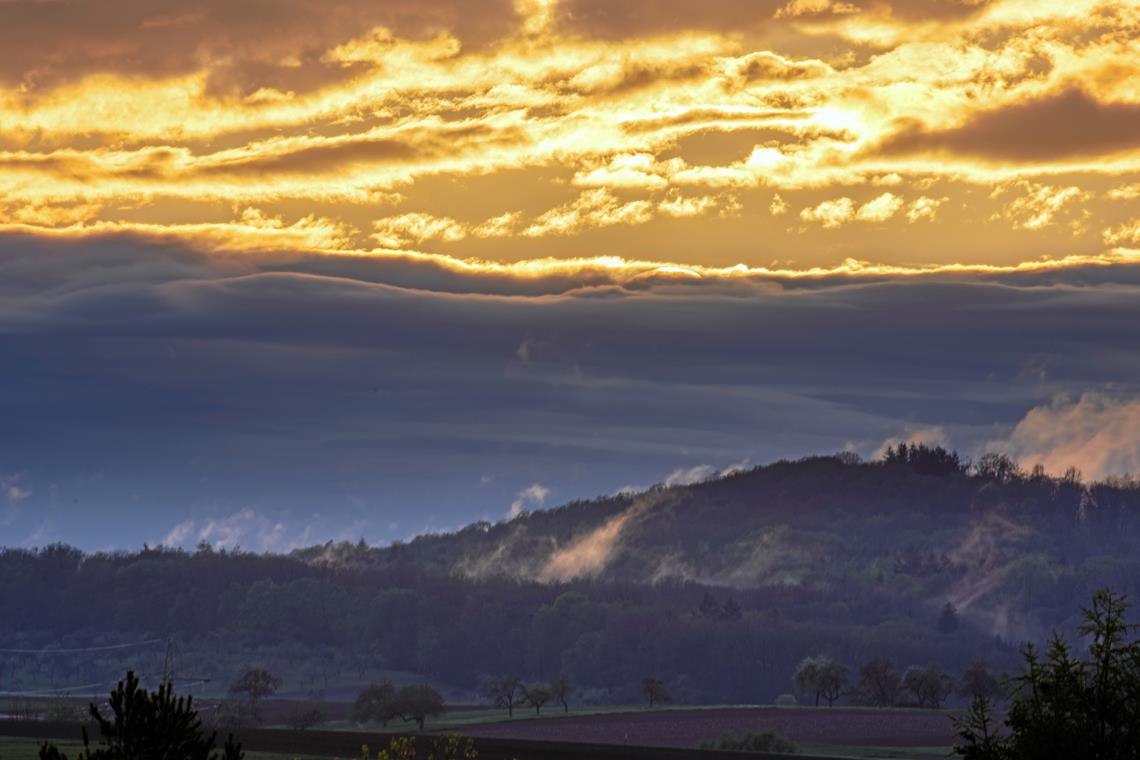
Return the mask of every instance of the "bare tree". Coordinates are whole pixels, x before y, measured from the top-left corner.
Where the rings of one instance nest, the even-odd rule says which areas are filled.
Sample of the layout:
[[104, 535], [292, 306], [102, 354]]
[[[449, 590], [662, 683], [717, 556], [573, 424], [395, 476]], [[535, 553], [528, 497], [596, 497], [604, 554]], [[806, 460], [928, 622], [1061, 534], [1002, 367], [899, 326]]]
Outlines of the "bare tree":
[[913, 667], [908, 669], [903, 677], [902, 683], [905, 690], [913, 699], [919, 708], [930, 708], [937, 709], [953, 691], [954, 686], [952, 678], [936, 665], [933, 664], [925, 668]]
[[894, 706], [897, 702], [901, 683], [901, 679], [890, 660], [883, 658], [876, 658], [867, 663], [860, 669], [859, 678], [855, 691], [860, 702], [871, 706], [886, 707]]
[[487, 695], [496, 706], [507, 708], [509, 717], [513, 717], [513, 709], [525, 703], [524, 689], [519, 679], [513, 676], [507, 676], [495, 680], [490, 683], [487, 690]]
[[802, 693], [813, 696], [817, 707], [821, 698], [827, 700], [829, 708], [838, 699], [847, 683], [847, 668], [823, 655], [807, 658], [801, 662], [794, 676], [795, 687]]
[[548, 702], [552, 697], [551, 691], [547, 686], [540, 684], [534, 684], [523, 689], [523, 700], [535, 708], [536, 715], [540, 715], [542, 706]]

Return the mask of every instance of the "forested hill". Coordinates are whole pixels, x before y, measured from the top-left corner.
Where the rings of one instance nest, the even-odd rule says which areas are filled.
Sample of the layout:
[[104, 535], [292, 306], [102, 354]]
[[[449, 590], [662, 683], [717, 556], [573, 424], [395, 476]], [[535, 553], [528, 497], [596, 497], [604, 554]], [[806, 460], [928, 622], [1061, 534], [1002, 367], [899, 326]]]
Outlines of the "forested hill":
[[506, 522], [474, 524], [454, 534], [422, 536], [409, 543], [367, 550], [348, 544], [319, 546], [295, 553], [306, 561], [344, 566], [412, 565], [423, 573], [478, 581], [492, 579], [553, 583], [584, 579], [643, 584], [687, 582], [736, 589], [798, 589], [858, 606], [900, 602], [909, 607], [940, 607], [947, 601], [976, 626], [1015, 639], [1063, 622], [1075, 614], [1074, 599], [1088, 598], [1092, 589], [1105, 583], [1135, 596], [1140, 590], [1136, 548], [1140, 539], [1140, 487], [1128, 478], [1086, 486], [1075, 472], [1062, 479], [1021, 470], [1004, 456], [990, 455], [971, 467], [941, 448], [903, 446], [880, 461], [866, 462], [844, 455], [777, 463], [688, 486], [655, 487], [644, 493], [619, 495], [526, 514]]
[[[840, 455], [777, 463], [707, 482], [581, 502], [388, 547], [333, 543], [275, 557], [208, 548], [86, 555], [68, 547], [0, 550], [0, 650], [51, 650], [157, 640], [172, 642], [182, 668], [222, 689], [242, 665], [253, 662], [279, 669], [288, 689], [307, 692], [362, 684], [384, 672], [433, 680], [456, 698], [473, 698], [482, 680], [507, 673], [531, 681], [566, 674], [582, 701], [636, 702], [641, 678], [664, 678], [680, 701], [761, 702], [791, 690], [791, 675], [801, 658], [822, 653], [854, 668], [874, 657], [891, 657], [899, 668], [936, 662], [954, 673], [981, 657], [1002, 668], [1012, 665], [1021, 642], [1075, 629], [1079, 605], [1102, 585], [1140, 599], [1140, 488], [1129, 480], [1092, 485], [1020, 471], [1003, 457], [988, 457], [970, 468], [943, 450], [908, 447], [870, 464]], [[126, 664], [143, 673], [162, 671], [162, 646], [92, 655], [0, 653], [0, 692], [120, 678]]]

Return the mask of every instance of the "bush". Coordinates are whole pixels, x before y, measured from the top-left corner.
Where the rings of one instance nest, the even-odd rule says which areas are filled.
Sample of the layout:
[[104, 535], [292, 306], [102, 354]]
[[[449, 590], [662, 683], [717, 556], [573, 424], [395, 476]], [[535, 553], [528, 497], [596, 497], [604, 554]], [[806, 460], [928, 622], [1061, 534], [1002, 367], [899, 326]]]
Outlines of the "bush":
[[798, 699], [792, 694], [785, 693], [778, 696], [776, 699], [774, 704], [779, 707], [791, 707], [798, 706]]
[[298, 705], [291, 709], [285, 717], [285, 722], [288, 727], [294, 730], [303, 731], [325, 722], [326, 716], [318, 703], [306, 703]]
[[206, 720], [213, 728], [233, 731], [232, 730], [254, 725], [258, 722], [254, 706], [243, 700], [228, 699], [217, 703], [211, 713], [207, 715]]
[[766, 731], [758, 733], [749, 732], [739, 736], [729, 733], [723, 734], [720, 738], [703, 741], [698, 745], [700, 749], [730, 751], [781, 753], [791, 754], [796, 752], [796, 745], [775, 732]]

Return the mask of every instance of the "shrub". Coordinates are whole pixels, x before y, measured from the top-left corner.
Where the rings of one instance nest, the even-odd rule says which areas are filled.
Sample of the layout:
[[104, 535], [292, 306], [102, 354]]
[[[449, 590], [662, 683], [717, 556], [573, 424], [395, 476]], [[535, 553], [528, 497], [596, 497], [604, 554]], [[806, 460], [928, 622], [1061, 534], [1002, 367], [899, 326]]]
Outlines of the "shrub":
[[798, 706], [798, 699], [792, 694], [785, 693], [778, 696], [776, 699], [774, 704], [779, 707], [791, 707]]
[[295, 706], [285, 717], [286, 725], [295, 730], [302, 731], [320, 724], [327, 720], [319, 704], [313, 703], [307, 703]]
[[754, 752], [783, 753], [791, 754], [796, 752], [796, 745], [772, 730], [758, 733], [749, 732], [738, 736], [731, 733], [727, 733], [716, 739], [707, 740], [703, 741], [698, 745], [700, 749], [729, 751]]

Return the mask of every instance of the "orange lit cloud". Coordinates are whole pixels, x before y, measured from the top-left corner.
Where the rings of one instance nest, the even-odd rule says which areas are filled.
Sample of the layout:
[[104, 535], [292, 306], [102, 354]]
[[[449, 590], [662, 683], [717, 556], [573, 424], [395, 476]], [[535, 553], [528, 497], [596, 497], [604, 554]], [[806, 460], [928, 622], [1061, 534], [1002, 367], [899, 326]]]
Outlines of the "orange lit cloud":
[[604, 253], [639, 261], [648, 246], [685, 265], [764, 267], [794, 248], [798, 269], [833, 269], [848, 258], [898, 266], [922, 249], [926, 265], [1018, 264], [1032, 235], [1031, 259], [1100, 256], [1106, 247], [1135, 245], [1133, 200], [1140, 177], [1140, 8], [1126, 2], [982, 2], [787, 0], [716, 0], [696, 6], [676, 0], [501, 0], [475, 5], [451, 0], [382, 3], [290, 0], [274, 7], [270, 25], [257, 4], [116, 1], [114, 13], [92, 0], [43, 3], [0, 2], [0, 223], [26, 230], [128, 229], [230, 242], [239, 250], [269, 236], [331, 251], [398, 250], [504, 262]]

